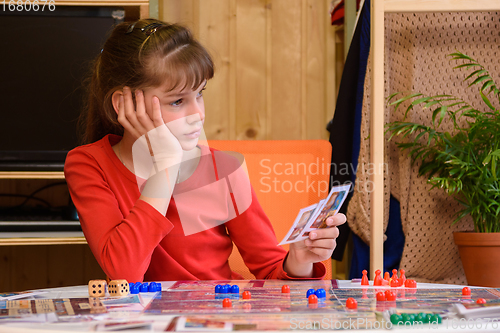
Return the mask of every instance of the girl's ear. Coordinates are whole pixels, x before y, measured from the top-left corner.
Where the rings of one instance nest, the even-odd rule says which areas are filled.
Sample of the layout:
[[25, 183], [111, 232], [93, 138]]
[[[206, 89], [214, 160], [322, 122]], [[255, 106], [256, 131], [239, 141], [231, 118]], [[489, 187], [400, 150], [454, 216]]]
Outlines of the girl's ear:
[[120, 103], [120, 99], [123, 95], [123, 91], [121, 90], [116, 90], [112, 95], [112, 104], [115, 111], [117, 115], [118, 115]]

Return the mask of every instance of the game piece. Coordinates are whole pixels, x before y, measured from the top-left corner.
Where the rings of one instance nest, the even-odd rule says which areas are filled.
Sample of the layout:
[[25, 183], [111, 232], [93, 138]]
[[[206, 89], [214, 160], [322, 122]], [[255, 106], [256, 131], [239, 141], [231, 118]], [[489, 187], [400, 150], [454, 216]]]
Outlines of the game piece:
[[382, 280], [383, 280], [381, 276], [381, 271], [379, 270], [377, 270], [375, 271], [374, 286], [381, 286], [382, 284]]
[[400, 285], [400, 279], [396, 277], [397, 278], [391, 278], [390, 285], [392, 287], [399, 287]]
[[362, 273], [361, 285], [369, 285], [369, 280], [367, 276], [367, 270], [363, 270]]
[[148, 292], [154, 292], [161, 291], [161, 284], [159, 283], [154, 282], [150, 282], [148, 288]]
[[396, 295], [393, 291], [389, 290], [388, 289], [385, 293], [386, 300], [389, 301], [395, 301], [396, 299]]
[[317, 304], [318, 302], [318, 298], [314, 293], [308, 296], [308, 303], [311, 304]]
[[215, 286], [215, 291], [216, 295], [217, 293], [221, 293], [222, 289], [222, 286], [219, 284]]
[[225, 294], [229, 293], [230, 289], [230, 285], [226, 284], [227, 285], [222, 285], [221, 289], [221, 293]]
[[393, 269], [392, 271], [393, 275], [392, 275], [391, 279], [395, 279], [398, 278], [397, 271], [397, 269]]
[[239, 286], [237, 285], [233, 285], [232, 287], [231, 285], [231, 290], [229, 291], [233, 294], [239, 294]]
[[141, 293], [144, 292], [148, 292], [148, 283], [145, 282], [141, 284], [139, 290]]
[[90, 280], [88, 284], [88, 287], [89, 295], [93, 297], [104, 297], [106, 294], [107, 288], [107, 284], [105, 280]]
[[130, 283], [129, 286], [130, 295], [131, 294], [139, 294], [139, 289], [134, 283]]
[[426, 319], [426, 315], [424, 313], [420, 313], [415, 316], [415, 323], [422, 324], [423, 324], [425, 319]]
[[442, 322], [442, 318], [439, 314], [436, 314], [432, 315], [429, 322], [433, 324], [441, 324]]
[[313, 289], [308, 289], [306, 293], [306, 297], [307, 299], [310, 295], [315, 294], [315, 290]]
[[403, 286], [406, 280], [405, 271], [404, 269], [400, 269], [400, 285]]
[[403, 324], [402, 317], [402, 316], [395, 313], [390, 315], [390, 320], [393, 325]]
[[242, 298], [245, 299], [251, 299], [251, 295], [250, 291], [244, 291], [242, 294]]
[[227, 298], [225, 298], [224, 300], [223, 298], [222, 306], [223, 304], [223, 308], [230, 308], [232, 307], [232, 303], [231, 299]]
[[406, 313], [404, 313], [401, 315], [403, 324], [410, 323], [412, 323], [412, 320], [410, 314]]
[[349, 309], [357, 309], [357, 301], [353, 298], [348, 298], [346, 301], [346, 307]]
[[487, 301], [483, 298], [478, 298], [480, 299], [477, 299], [476, 303], [479, 304], [485, 304], [486, 302]]
[[290, 287], [287, 285], [283, 285], [282, 288], [282, 293], [290, 293]]
[[384, 292], [380, 291], [382, 292], [378, 292], [376, 295], [377, 302], [378, 301], [386, 301], [386, 297]]
[[386, 281], [390, 281], [390, 276], [389, 272], [385, 272], [384, 275], [384, 280]]
[[315, 295], [320, 299], [326, 298], [326, 293], [325, 289], [321, 288], [315, 291]]
[[407, 279], [405, 282], [405, 287], [408, 288], [417, 288], [417, 284], [416, 281], [411, 279]]
[[123, 280], [113, 280], [109, 282], [108, 287], [108, 291], [111, 297], [112, 296], [124, 296], [129, 295], [130, 290], [128, 281], [121, 279]]
[[465, 296], [470, 296], [471, 294], [471, 289], [468, 287], [464, 287], [462, 290], [462, 295]]

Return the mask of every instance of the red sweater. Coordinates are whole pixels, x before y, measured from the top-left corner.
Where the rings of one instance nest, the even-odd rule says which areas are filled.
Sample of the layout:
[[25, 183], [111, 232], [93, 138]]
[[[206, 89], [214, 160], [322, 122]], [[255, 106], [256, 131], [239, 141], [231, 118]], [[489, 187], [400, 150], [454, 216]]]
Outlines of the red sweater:
[[[231, 271], [228, 262], [228, 258], [232, 250], [232, 241], [236, 244], [248, 268], [259, 279], [291, 279], [283, 270], [283, 261], [287, 253], [283, 248], [279, 246], [271, 224], [258, 202], [253, 189], [251, 203], [248, 209], [227, 222], [204, 231], [185, 236], [174, 199], [170, 203], [165, 217], [147, 203], [139, 199], [140, 195], [135, 175], [126, 168], [117, 157], [112, 148], [121, 138], [114, 135], [108, 135], [97, 142], [76, 148], [68, 154], [65, 165], [65, 175], [72, 198], [78, 212], [84, 234], [94, 255], [107, 276], [112, 279], [126, 279], [132, 282], [138, 281], [201, 280], [223, 280], [242, 277]], [[212, 153], [201, 156], [197, 169], [189, 179], [176, 185], [173, 194], [185, 192], [200, 185], [199, 180], [214, 172]], [[321, 279], [326, 272], [323, 263], [315, 263], [314, 268], [314, 276]]]

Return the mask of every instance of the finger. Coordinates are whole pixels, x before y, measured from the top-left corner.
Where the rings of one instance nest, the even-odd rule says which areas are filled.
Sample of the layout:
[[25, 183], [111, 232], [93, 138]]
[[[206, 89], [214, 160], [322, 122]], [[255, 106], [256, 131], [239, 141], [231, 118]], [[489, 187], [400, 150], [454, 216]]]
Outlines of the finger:
[[134, 103], [131, 90], [129, 87], [124, 87], [123, 91], [124, 103], [125, 115], [127, 119], [137, 132], [141, 133], [141, 135], [145, 133], [144, 129], [138, 120], [137, 117]]
[[307, 239], [305, 241], [305, 245], [310, 249], [308, 250], [317, 249], [333, 249], [337, 241], [333, 238], [328, 238], [330, 239], [322, 239], [311, 241], [313, 240]]
[[310, 233], [308, 239], [312, 241], [320, 239], [325, 239], [336, 238], [338, 237], [340, 232], [338, 228], [336, 227], [333, 227], [329, 228], [317, 229], [311, 232]]
[[130, 122], [126, 116], [125, 111], [124, 98], [122, 94], [119, 99], [118, 117], [117, 118], [118, 121], [124, 128], [126, 130], [129, 132], [136, 138], [140, 137], [141, 135]]
[[326, 223], [327, 227], [338, 226], [344, 224], [346, 221], [346, 217], [344, 214], [340, 213], [333, 216], [331, 216], [326, 219]]
[[330, 247], [332, 248], [325, 248], [313, 247], [309, 249], [310, 252], [315, 254], [318, 258], [317, 257], [318, 261], [320, 261], [325, 260], [331, 258], [332, 253], [336, 246], [336, 244], [335, 240], [333, 240], [334, 244]]
[[152, 110], [153, 108], [152, 117], [153, 123], [155, 128], [161, 126], [165, 124], [161, 115], [161, 110], [159, 100], [157, 96], [153, 96], [152, 101]]
[[151, 130], [154, 129], [154, 125], [152, 120], [148, 114], [147, 115], [145, 103], [144, 94], [142, 90], [139, 89], [135, 91], [136, 101], [136, 115], [142, 132], [146, 133]]

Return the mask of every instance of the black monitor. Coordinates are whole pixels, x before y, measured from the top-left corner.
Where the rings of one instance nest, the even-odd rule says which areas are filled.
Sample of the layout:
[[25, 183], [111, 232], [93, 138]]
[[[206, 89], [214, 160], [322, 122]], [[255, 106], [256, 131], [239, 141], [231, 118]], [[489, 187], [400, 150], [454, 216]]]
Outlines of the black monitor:
[[6, 11], [0, 11], [0, 171], [62, 171], [67, 152], [78, 145], [77, 120], [83, 107], [83, 80], [88, 74], [92, 60], [98, 55], [107, 36], [116, 24], [123, 21], [124, 9], [105, 7], [57, 6], [53, 12], [46, 7], [44, 11], [38, 10], [9, 11], [7, 6]]

